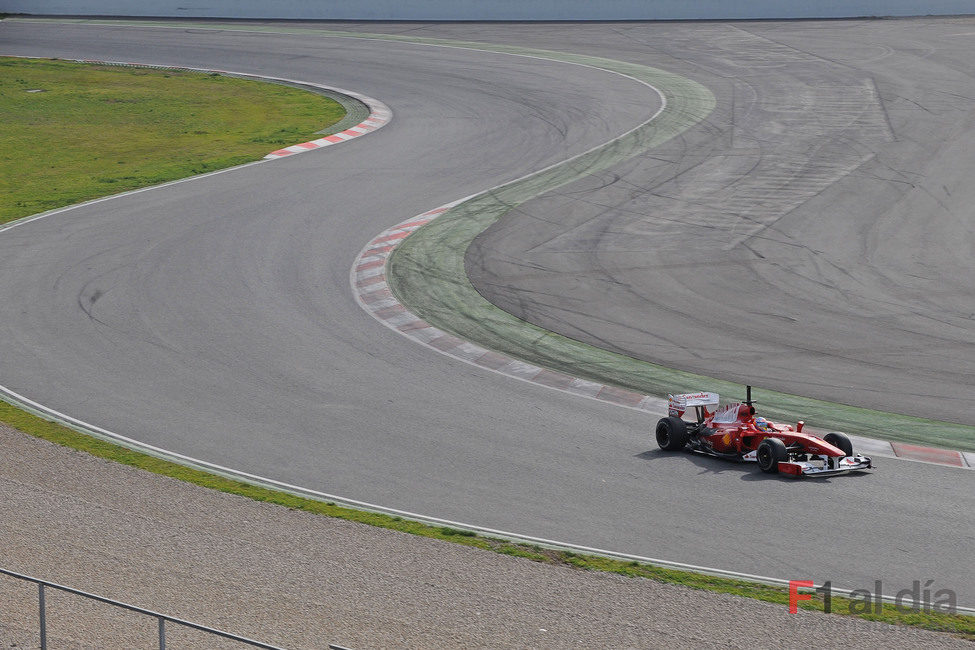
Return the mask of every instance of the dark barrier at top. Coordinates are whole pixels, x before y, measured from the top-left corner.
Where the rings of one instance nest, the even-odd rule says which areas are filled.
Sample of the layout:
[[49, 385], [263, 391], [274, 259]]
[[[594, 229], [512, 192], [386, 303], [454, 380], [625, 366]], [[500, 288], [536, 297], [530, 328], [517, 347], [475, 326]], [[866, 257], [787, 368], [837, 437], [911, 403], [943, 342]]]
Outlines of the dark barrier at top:
[[204, 3], [188, 3], [183, 0], [156, 0], [150, 3], [127, 0], [0, 0], [0, 13], [46, 15], [212, 18], [257, 18], [274, 19], [468, 21], [641, 20], [755, 19], [822, 18], [975, 14], [975, 0], [597, 0], [359, 0], [352, 2], [345, 0], [211, 0]]

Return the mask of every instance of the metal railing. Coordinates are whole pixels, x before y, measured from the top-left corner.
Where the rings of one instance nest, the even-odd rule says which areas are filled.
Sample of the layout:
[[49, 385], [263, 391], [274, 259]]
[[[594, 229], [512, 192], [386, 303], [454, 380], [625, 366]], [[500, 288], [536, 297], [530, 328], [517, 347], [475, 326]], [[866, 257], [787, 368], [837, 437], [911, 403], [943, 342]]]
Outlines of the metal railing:
[[40, 650], [47, 650], [47, 622], [45, 602], [45, 588], [51, 588], [123, 609], [156, 618], [158, 622], [158, 646], [160, 650], [166, 650], [166, 622], [189, 628], [258, 648], [269, 650], [285, 650], [277, 646], [271, 645], [174, 617], [124, 603], [72, 588], [0, 568], [0, 573], [24, 581], [38, 584]]

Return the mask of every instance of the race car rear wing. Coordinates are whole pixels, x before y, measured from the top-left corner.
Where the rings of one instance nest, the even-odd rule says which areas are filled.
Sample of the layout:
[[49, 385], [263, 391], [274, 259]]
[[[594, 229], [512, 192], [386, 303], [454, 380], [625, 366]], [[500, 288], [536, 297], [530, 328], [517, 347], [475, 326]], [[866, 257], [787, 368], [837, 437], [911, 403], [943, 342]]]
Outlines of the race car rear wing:
[[[668, 395], [668, 415], [681, 418], [689, 407], [702, 407], [710, 412], [717, 407], [719, 400], [719, 394], [711, 392], [697, 392], [699, 393]], [[698, 410], [698, 419], [703, 420], [704, 415]]]

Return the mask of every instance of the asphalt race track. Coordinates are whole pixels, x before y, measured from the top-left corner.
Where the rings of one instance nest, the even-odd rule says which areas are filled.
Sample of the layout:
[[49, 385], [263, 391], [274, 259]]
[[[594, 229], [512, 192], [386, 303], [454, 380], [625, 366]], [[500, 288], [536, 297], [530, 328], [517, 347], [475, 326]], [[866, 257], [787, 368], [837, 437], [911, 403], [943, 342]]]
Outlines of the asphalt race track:
[[[754, 467], [655, 451], [647, 415], [511, 380], [441, 356], [389, 331], [358, 308], [349, 290], [349, 268], [369, 238], [398, 221], [568, 157], [629, 130], [657, 109], [656, 94], [640, 84], [605, 72], [547, 61], [419, 45], [292, 34], [240, 33], [196, 28], [122, 27], [2, 22], [0, 53], [102, 59], [207, 67], [306, 80], [362, 92], [386, 103], [395, 113], [391, 125], [351, 143], [100, 202], [37, 220], [0, 234], [0, 384], [54, 409], [109, 430], [186, 455], [321, 491], [405, 510], [564, 542], [785, 579], [831, 580], [836, 587], [871, 588], [880, 579], [889, 594], [926, 579], [957, 592], [960, 605], [975, 605], [975, 472], [884, 458], [875, 474], [802, 482], [760, 475]], [[733, 124], [762, 122], [736, 111], [788, 112], [774, 101], [789, 70], [748, 77], [749, 98], [738, 97], [731, 63], [739, 56], [744, 69], [783, 54], [743, 37], [728, 46], [726, 68], [712, 71], [693, 60], [708, 41], [698, 30], [745, 31], [748, 25], [705, 24], [483, 25], [349, 25], [349, 29], [517, 43], [646, 63], [694, 78], [712, 88], [720, 105], [709, 122], [662, 153], [642, 189], [682, 170], [729, 164]], [[844, 22], [782, 24], [782, 30], [806, 29], [806, 39], [834, 42], [861, 24], [885, 47], [862, 45], [864, 61], [903, 45], [910, 21]], [[867, 115], [864, 155], [890, 135], [886, 121]], [[916, 21], [943, 26], [941, 34], [975, 32], [975, 20]], [[856, 84], [826, 65], [817, 72], [822, 83]], [[532, 205], [531, 215], [559, 202], [544, 197]], [[833, 157], [825, 156], [823, 179], [833, 179]], [[711, 348], [723, 345], [724, 330], [713, 329]], [[847, 111], [870, 94], [847, 96]], [[953, 107], [957, 98], [947, 91], [939, 100]], [[760, 23], [766, 37], [778, 23]], [[762, 141], [780, 136], [771, 125]]]

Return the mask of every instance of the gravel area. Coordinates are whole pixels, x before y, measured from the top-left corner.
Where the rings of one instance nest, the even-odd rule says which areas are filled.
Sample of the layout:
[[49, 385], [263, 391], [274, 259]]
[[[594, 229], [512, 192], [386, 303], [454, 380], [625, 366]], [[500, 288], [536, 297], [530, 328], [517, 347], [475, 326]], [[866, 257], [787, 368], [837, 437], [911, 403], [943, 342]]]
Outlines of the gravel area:
[[[0, 566], [288, 648], [326, 648], [331, 643], [350, 648], [536, 647], [541, 648], [596, 647], [740, 648], [783, 647], [868, 645], [889, 648], [975, 647], [951, 636], [811, 612], [789, 615], [785, 607], [649, 581], [551, 566], [257, 502], [168, 479], [60, 447], [0, 425]], [[155, 621], [55, 592], [48, 596], [49, 648], [155, 647]], [[38, 647], [36, 587], [0, 576], [0, 648]], [[241, 647], [170, 626], [166, 638], [172, 648]]]

